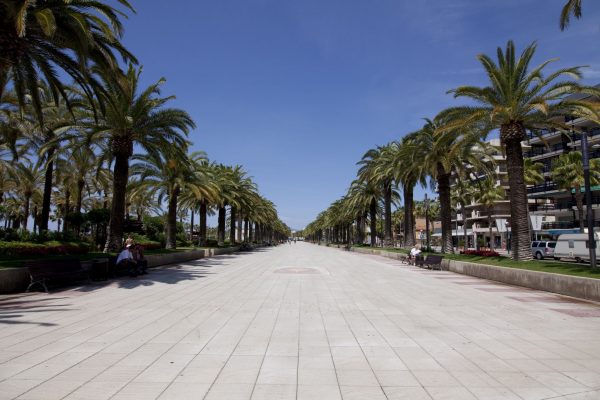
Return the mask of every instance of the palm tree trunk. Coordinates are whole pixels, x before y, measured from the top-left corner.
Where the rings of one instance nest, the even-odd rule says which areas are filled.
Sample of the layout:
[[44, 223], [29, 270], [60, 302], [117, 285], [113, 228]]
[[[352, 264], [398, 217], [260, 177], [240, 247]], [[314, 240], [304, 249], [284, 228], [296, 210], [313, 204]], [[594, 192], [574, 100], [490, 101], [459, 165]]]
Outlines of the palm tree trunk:
[[580, 231], [582, 233], [584, 233], [585, 229], [585, 222], [583, 206], [583, 201], [584, 195], [581, 191], [581, 187], [577, 187], [575, 195], [576, 205], [578, 213], [578, 219]]
[[364, 240], [364, 230], [362, 224], [363, 224], [362, 220], [362, 218], [363, 220], [362, 213], [357, 216], [356, 223], [356, 237], [355, 242], [358, 244], [362, 244]]
[[66, 190], [65, 195], [64, 216], [63, 233], [66, 233], [70, 227], [68, 223], [68, 215], [70, 211], [70, 190]]
[[38, 217], [37, 219], [38, 213], [38, 207], [36, 206], [34, 206], [33, 215], [33, 230], [32, 230], [35, 235], [38, 224]]
[[190, 222], [190, 241], [194, 242], [193, 241], [194, 225], [194, 210], [193, 208], [189, 211], [191, 211]]
[[199, 246], [206, 246], [207, 242], [207, 205], [205, 200], [202, 200], [200, 204], [199, 219], [199, 225], [200, 223], [199, 232]]
[[252, 221], [250, 221], [249, 224], [249, 241], [250, 243], [254, 242], [254, 238], [253, 225], [254, 225]]
[[115, 158], [115, 163], [113, 173], [113, 195], [111, 207], [110, 219], [107, 236], [107, 239], [104, 252], [119, 251], [122, 246], [123, 240], [123, 231], [126, 190], [129, 174], [129, 158], [128, 154], [120, 153], [116, 153]]
[[[51, 203], [51, 199], [53, 180], [53, 175], [54, 165], [53, 161], [48, 161], [46, 168], [44, 180], [44, 187], [42, 201], [42, 208], [40, 220], [39, 225], [39, 230], [40, 232], [48, 230], [48, 226], [50, 213]], [[47, 155], [48, 160], [52, 159], [55, 152], [55, 148], [53, 147], [48, 150]]]
[[166, 242], [165, 249], [176, 249], [177, 218], [177, 206], [178, 196], [180, 191], [179, 187], [175, 187], [169, 195], [167, 217], [166, 238]]
[[377, 206], [376, 200], [373, 198], [371, 199], [370, 208], [370, 228], [371, 232], [370, 234], [371, 238], [370, 243], [371, 247], [375, 247], [376, 245], [376, 240], [377, 234], [376, 230]]
[[466, 214], [465, 205], [461, 203], [461, 212], [463, 220], [463, 230], [464, 242], [463, 249], [465, 252], [468, 248], [468, 240], [467, 227]]
[[488, 223], [490, 239], [489, 240], [490, 246], [490, 250], [493, 251], [494, 249], [494, 242], [493, 233], [492, 220], [491, 215], [493, 211], [493, 208], [488, 208]]
[[392, 186], [390, 182], [385, 185], [384, 196], [385, 218], [384, 223], [384, 246], [392, 246], [392, 217], [391, 212], [392, 204]]
[[244, 240], [245, 242], [249, 242], [250, 241], [249, 230], [249, 220], [247, 216], [244, 221]]
[[218, 237], [217, 238], [219, 247], [224, 245], [225, 235], [225, 228], [226, 210], [224, 205], [218, 208], [218, 226], [217, 233]]
[[450, 179], [450, 174], [445, 172], [444, 167], [438, 162], [437, 167], [438, 175], [437, 179], [440, 207], [440, 214], [442, 229], [442, 240], [441, 249], [442, 253], [454, 253], [454, 250], [452, 238], [452, 213], [451, 202]]
[[235, 239], [236, 227], [236, 223], [235, 225], [236, 219], [236, 211], [235, 207], [231, 206], [230, 209], [230, 245], [234, 245], [236, 241]]
[[[524, 129], [522, 137], [517, 136], [504, 139], [504, 143], [506, 150], [507, 167], [510, 191], [509, 196], [512, 211], [510, 219], [511, 231], [511, 242], [512, 258], [515, 260], [528, 260], [532, 259], [532, 254], [530, 245], [531, 240], [528, 217], [528, 204], [526, 186], [524, 180], [524, 164], [521, 144], [521, 140], [524, 136]], [[502, 135], [502, 130], [509, 128], [501, 127], [501, 136], [507, 137], [507, 135]]]
[[31, 195], [27, 195], [26, 197], [25, 195], [24, 208], [23, 225], [23, 229], [27, 230], [28, 219], [29, 215], [30, 207], [30, 203]]
[[414, 213], [414, 208], [413, 193], [414, 185], [411, 183], [407, 183], [403, 185], [404, 203], [405, 203], [404, 210], [404, 243], [405, 247], [411, 247], [415, 245], [415, 235], [414, 228], [415, 230]]
[[240, 216], [237, 219], [237, 241], [239, 242], [243, 242], [243, 217], [240, 212]]
[[[83, 190], [85, 185], [85, 181], [83, 180], [78, 180], [77, 194], [76, 205], [76, 213], [81, 214], [83, 195]], [[78, 218], [76, 227], [76, 231], [77, 235], [79, 235], [81, 230], [81, 220], [82, 219]]]

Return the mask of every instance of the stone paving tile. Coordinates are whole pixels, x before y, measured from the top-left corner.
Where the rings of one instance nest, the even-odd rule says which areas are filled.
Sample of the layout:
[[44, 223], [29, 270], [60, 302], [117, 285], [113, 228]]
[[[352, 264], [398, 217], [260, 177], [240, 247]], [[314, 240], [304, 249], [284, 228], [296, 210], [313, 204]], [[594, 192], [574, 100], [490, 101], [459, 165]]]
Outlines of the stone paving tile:
[[129, 399], [316, 400], [357, 399], [419, 400], [448, 399], [519, 400], [560, 398], [575, 400], [600, 399], [600, 306], [447, 272], [426, 271], [374, 256], [367, 256], [301, 243], [253, 252], [206, 259], [153, 271], [143, 279], [127, 279], [44, 294], [0, 296], [0, 399], [89, 400]]

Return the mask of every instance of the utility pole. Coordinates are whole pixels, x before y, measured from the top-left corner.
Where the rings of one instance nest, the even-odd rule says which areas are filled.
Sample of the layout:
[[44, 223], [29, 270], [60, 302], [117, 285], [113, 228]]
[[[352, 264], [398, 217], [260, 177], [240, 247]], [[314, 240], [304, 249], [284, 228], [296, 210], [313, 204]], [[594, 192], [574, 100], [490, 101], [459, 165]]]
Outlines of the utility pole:
[[429, 226], [429, 219], [428, 214], [429, 202], [428, 197], [426, 192], [425, 194], [424, 204], [425, 208], [425, 213], [426, 231], [426, 235], [427, 251], [431, 250], [430, 249], [430, 242], [429, 235], [430, 237]]
[[588, 243], [590, 258], [590, 263], [592, 268], [596, 268], [596, 249], [594, 227], [594, 223], [592, 203], [592, 198], [589, 165], [589, 156], [587, 136], [587, 131], [583, 129], [581, 136], [581, 143], [583, 163], [586, 206], [588, 233]]

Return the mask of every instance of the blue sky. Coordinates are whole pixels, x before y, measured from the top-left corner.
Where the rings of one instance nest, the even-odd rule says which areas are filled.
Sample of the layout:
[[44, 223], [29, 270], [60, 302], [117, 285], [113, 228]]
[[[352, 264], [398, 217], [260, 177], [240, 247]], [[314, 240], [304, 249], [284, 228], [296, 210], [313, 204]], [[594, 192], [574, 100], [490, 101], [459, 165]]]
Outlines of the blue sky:
[[[137, 13], [126, 20], [125, 45], [137, 55], [144, 67], [144, 82], [148, 84], [162, 77], [168, 79], [163, 93], [177, 95], [173, 105], [188, 110], [198, 125], [191, 137], [195, 150], [205, 150], [211, 159], [228, 164], [242, 164], [255, 179], [262, 193], [276, 203], [281, 219], [294, 228], [302, 228], [333, 201], [343, 195], [355, 175], [355, 164], [368, 148], [391, 141], [419, 128], [424, 117], [431, 117], [445, 107], [460, 103], [444, 93], [457, 85], [484, 83], [482, 71], [475, 57], [479, 53], [495, 54], [496, 47], [514, 39], [519, 50], [534, 40], [538, 42], [537, 62], [560, 56], [556, 66], [589, 65], [585, 80], [590, 83], [600, 82], [600, 3], [593, 0], [584, 0], [584, 19], [573, 22], [565, 33], [558, 29], [559, 12], [565, 0], [301, 0], [247, 0], [191, 1], [133, 0]], [[419, 188], [415, 194], [419, 198], [425, 193]]]

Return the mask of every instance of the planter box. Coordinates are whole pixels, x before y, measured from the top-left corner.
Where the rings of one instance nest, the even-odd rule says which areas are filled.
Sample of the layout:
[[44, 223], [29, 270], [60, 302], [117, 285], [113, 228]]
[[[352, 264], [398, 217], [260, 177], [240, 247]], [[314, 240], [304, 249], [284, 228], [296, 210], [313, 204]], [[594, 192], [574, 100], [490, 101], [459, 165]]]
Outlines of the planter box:
[[442, 265], [453, 272], [500, 282], [512, 285], [525, 287], [564, 295], [589, 300], [600, 301], [600, 279], [573, 276], [551, 273], [504, 267], [486, 265], [453, 260], [443, 260]]
[[[165, 254], [151, 254], [146, 256], [148, 263], [148, 267], [156, 267], [169, 264], [175, 264], [218, 255], [233, 253], [239, 251], [239, 246], [234, 247], [209, 249], [191, 250], [193, 251]], [[14, 268], [0, 269], [0, 293], [12, 293], [25, 291], [30, 281], [29, 275], [26, 268], [21, 267], [19, 268]], [[91, 260], [81, 262], [82, 268], [91, 268]]]

